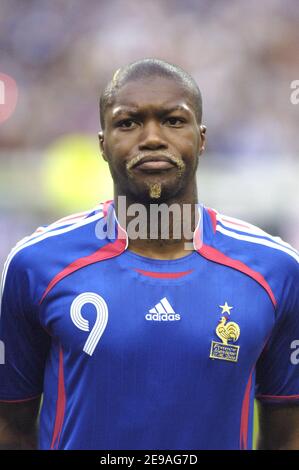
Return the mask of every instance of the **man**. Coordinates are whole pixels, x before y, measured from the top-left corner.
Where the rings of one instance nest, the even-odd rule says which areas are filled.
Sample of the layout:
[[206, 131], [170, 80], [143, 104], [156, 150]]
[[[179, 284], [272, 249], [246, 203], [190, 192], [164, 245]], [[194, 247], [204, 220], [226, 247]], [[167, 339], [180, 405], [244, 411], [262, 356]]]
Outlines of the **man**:
[[[205, 128], [201, 122], [201, 96], [195, 81], [179, 68], [153, 58], [133, 63], [118, 71], [102, 94], [100, 145], [114, 181], [114, 200], [100, 205], [91, 211], [61, 220], [22, 240], [11, 253], [5, 265], [2, 283], [1, 339], [5, 347], [5, 363], [0, 366], [1, 432], [2, 447], [17, 448], [35, 446], [36, 421], [42, 393], [43, 399], [39, 427], [39, 449], [247, 449], [252, 447], [253, 399], [259, 399], [260, 423], [259, 449], [299, 449], [299, 374], [296, 347], [299, 336], [299, 255], [293, 248], [250, 224], [226, 217], [197, 203], [196, 173], [199, 157], [205, 146]], [[151, 206], [162, 203], [168, 207], [174, 204], [182, 211], [170, 214], [169, 237], [165, 236], [163, 223], [151, 221]], [[137, 202], [144, 209], [145, 217], [139, 228], [147, 235], [136, 237], [130, 228]], [[191, 235], [183, 231], [178, 238], [174, 233], [186, 225], [186, 217], [179, 217], [185, 207], [189, 207]], [[129, 217], [121, 222], [125, 211]], [[124, 209], [120, 197], [125, 197]], [[150, 237], [154, 228], [157, 236]]]

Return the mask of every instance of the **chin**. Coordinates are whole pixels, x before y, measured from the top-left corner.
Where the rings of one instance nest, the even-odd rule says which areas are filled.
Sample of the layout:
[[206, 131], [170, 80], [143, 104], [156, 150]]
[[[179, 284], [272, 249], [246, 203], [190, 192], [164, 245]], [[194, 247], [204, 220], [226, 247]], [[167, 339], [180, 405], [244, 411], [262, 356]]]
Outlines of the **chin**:
[[151, 203], [156, 204], [166, 203], [168, 200], [172, 199], [181, 192], [182, 188], [177, 182], [174, 184], [167, 184], [166, 182], [162, 182], [155, 180], [153, 180], [144, 184], [136, 186], [132, 192], [133, 197], [136, 201], [147, 205]]

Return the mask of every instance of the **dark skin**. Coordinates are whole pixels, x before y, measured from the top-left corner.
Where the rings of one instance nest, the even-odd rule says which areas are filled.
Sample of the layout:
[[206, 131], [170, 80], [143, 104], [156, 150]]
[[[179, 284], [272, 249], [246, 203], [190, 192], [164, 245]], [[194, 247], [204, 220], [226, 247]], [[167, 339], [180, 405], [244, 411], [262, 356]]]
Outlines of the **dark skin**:
[[35, 449], [37, 448], [37, 418], [41, 399], [39, 398], [27, 401], [16, 403], [8, 403], [0, 402], [0, 450]]
[[[153, 201], [146, 197], [149, 180], [161, 182], [166, 192], [161, 202], [185, 204], [197, 204], [196, 171], [199, 157], [203, 152], [205, 144], [205, 128], [197, 121], [193, 99], [184, 87], [173, 80], [155, 77], [127, 83], [119, 92], [112, 106], [108, 108], [105, 117], [105, 130], [99, 134], [102, 153], [109, 165], [114, 182], [114, 198], [116, 202], [119, 195], [125, 195], [129, 204], [140, 202], [146, 205]], [[299, 449], [299, 406], [280, 405], [273, 407], [259, 402], [259, 428], [258, 449]], [[129, 178], [124, 165], [140, 151], [147, 151], [157, 154], [166, 150], [181, 158], [187, 166], [184, 178], [178, 178], [178, 168], [152, 173], [144, 171], [135, 171], [133, 179]], [[183, 245], [186, 240], [182, 238], [181, 240], [129, 240], [129, 249], [143, 256], [162, 259], [174, 259], [187, 255]], [[181, 105], [184, 109], [178, 109], [168, 114], [167, 110]]]
[[259, 433], [257, 443], [257, 449], [262, 450], [299, 450], [299, 408], [298, 404], [276, 405], [268, 405], [258, 402], [259, 428]]
[[[112, 107], [107, 109], [105, 120], [106, 124], [104, 132], [100, 134], [100, 144], [105, 158], [109, 164], [114, 181], [114, 196], [116, 201], [118, 195], [126, 195], [129, 204], [139, 202], [147, 205], [151, 203], [147, 184], [154, 181], [162, 184], [161, 202], [170, 203], [197, 203], [197, 192], [195, 175], [199, 155], [203, 152], [205, 141], [205, 129], [196, 119], [194, 105], [188, 92], [176, 82], [165, 78], [164, 79], [144, 80], [129, 83], [120, 90]], [[299, 407], [287, 405], [271, 406], [259, 403], [259, 428], [258, 449], [287, 450], [299, 449]], [[32, 449], [37, 447], [36, 432], [36, 424], [40, 402], [40, 398], [21, 403], [0, 403], [0, 449]], [[124, 165], [140, 151], [157, 155], [167, 151], [184, 161], [186, 169], [183, 176], [179, 176], [179, 170], [176, 166], [160, 171], [136, 170], [130, 178]], [[154, 258], [174, 259], [187, 255], [184, 246], [185, 239], [175, 240], [130, 240], [129, 249], [139, 254]], [[170, 107], [183, 106], [183, 109], [168, 112]], [[113, 117], [113, 110], [123, 113]], [[133, 114], [132, 103], [135, 107], [134, 112], [138, 111], [139, 115]], [[124, 122], [116, 125], [119, 120]]]
[[[192, 95], [179, 83], [170, 79], [158, 77], [154, 77], [126, 83], [119, 91], [116, 99], [112, 106], [108, 108], [105, 117], [105, 131], [100, 133], [100, 144], [104, 159], [108, 162], [114, 182], [114, 198], [118, 214], [117, 199], [119, 195], [126, 196], [128, 205], [138, 202], [148, 208], [150, 203], [185, 204], [192, 204], [193, 211], [197, 201], [196, 172], [199, 156], [203, 152], [205, 143], [205, 127], [197, 122]], [[185, 242], [191, 242], [183, 237], [181, 239], [155, 240], [144, 239], [129, 240], [129, 249], [141, 255], [162, 259], [173, 259], [186, 256]], [[175, 158], [184, 163], [185, 171], [181, 174], [179, 166], [173, 165], [169, 168], [161, 170], [137, 169], [132, 171], [130, 175], [126, 168], [126, 164], [140, 153], [158, 157], [168, 152]], [[162, 189], [161, 198], [154, 201], [149, 195], [149, 189], [150, 184], [160, 184]], [[194, 210], [194, 227], [196, 222]]]

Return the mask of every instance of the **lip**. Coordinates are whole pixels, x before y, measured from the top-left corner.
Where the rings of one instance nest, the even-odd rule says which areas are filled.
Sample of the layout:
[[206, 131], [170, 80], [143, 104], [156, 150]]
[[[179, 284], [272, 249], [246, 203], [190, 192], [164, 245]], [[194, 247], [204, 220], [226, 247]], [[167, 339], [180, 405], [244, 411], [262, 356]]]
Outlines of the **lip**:
[[173, 161], [169, 158], [165, 156], [155, 157], [148, 156], [143, 158], [133, 166], [133, 170], [134, 169], [149, 171], [154, 171], [167, 170], [173, 168], [175, 165]]

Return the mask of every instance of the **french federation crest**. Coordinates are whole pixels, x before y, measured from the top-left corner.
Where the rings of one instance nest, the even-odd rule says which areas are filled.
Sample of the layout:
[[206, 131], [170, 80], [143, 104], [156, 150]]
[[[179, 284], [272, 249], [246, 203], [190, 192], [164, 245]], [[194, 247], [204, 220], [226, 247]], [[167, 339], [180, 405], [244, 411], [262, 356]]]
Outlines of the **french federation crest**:
[[[210, 358], [224, 360], [232, 362], [237, 362], [239, 353], [240, 346], [228, 343], [230, 342], [234, 343], [238, 341], [240, 334], [240, 328], [238, 324], [232, 321], [228, 321], [227, 317], [222, 315], [219, 323], [216, 328], [216, 335], [220, 338], [222, 342], [211, 341]], [[226, 301], [224, 306], [221, 306], [223, 315], [224, 311], [230, 314], [230, 309], [234, 307], [228, 307], [227, 303]]]

